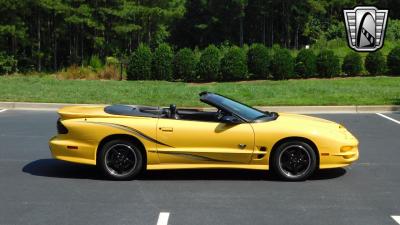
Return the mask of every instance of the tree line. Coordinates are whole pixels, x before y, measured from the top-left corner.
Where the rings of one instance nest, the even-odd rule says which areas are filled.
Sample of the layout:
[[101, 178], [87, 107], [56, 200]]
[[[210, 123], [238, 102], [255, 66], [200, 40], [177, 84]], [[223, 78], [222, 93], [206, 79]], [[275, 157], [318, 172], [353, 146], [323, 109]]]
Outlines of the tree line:
[[10, 62], [14, 70], [23, 71], [55, 71], [70, 65], [86, 65], [92, 56], [98, 56], [104, 60], [108, 56], [119, 58], [127, 58], [142, 42], [154, 49], [162, 43], [167, 43], [177, 50], [185, 47], [203, 49], [211, 44], [218, 45], [224, 44], [241, 46], [259, 43], [269, 46], [276, 44], [288, 48], [299, 49], [305, 45], [312, 44], [322, 38], [327, 39], [344, 38], [344, 31], [342, 8], [351, 8], [360, 4], [375, 5], [379, 8], [390, 9], [390, 19], [397, 19], [400, 15], [400, 5], [397, 0], [232, 0], [0, 0], [0, 65], [4, 61]]

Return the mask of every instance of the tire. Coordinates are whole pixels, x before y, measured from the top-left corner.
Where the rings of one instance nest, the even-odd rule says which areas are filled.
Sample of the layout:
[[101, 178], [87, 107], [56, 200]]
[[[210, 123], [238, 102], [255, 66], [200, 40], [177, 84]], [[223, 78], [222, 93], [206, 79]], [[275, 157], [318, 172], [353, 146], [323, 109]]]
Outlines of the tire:
[[312, 147], [308, 144], [304, 142], [300, 141], [289, 141], [284, 143], [279, 146], [274, 153], [272, 163], [273, 171], [281, 178], [288, 181], [300, 181], [305, 180], [311, 176], [315, 171], [317, 167], [317, 159], [316, 154]]
[[140, 150], [140, 146], [138, 146], [133, 143], [126, 140], [113, 140], [106, 143], [101, 149], [99, 156], [99, 166], [102, 171], [105, 175], [107, 177], [114, 180], [129, 180], [133, 179], [143, 170], [144, 166], [144, 162], [142, 153]]

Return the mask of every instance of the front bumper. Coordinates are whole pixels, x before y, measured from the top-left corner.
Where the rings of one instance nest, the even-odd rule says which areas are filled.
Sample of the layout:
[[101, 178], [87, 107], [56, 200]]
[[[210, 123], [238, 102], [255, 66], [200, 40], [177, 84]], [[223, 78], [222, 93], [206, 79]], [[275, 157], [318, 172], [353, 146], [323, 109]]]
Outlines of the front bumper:
[[320, 157], [320, 169], [324, 169], [333, 168], [343, 167], [347, 166], [359, 159], [359, 149], [358, 147], [359, 143], [356, 138], [352, 137], [333, 144], [325, 149], [327, 150], [321, 152]]

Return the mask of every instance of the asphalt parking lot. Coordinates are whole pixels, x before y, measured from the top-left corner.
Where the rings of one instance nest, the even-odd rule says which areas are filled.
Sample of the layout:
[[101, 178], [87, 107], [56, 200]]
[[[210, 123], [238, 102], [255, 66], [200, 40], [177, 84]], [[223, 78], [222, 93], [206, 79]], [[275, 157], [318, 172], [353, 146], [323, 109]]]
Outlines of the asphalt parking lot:
[[[257, 171], [223, 170], [179, 171], [154, 171], [135, 181], [119, 182], [103, 180], [94, 167], [71, 164], [51, 159], [47, 144], [48, 139], [56, 133], [55, 124], [57, 117], [56, 112], [7, 110], [0, 112], [0, 224], [126, 224], [145, 225], [168, 224], [175, 225], [216, 224], [308, 224], [379, 225], [383, 224], [394, 225], [398, 224], [392, 216], [400, 216], [400, 123], [400, 114], [334, 114], [314, 115], [344, 124], [360, 141], [360, 158], [358, 162], [344, 169], [337, 169], [318, 172], [310, 180], [303, 182], [283, 182], [275, 179], [271, 174]], [[169, 218], [160, 216], [160, 212], [169, 213]], [[388, 116], [391, 120], [382, 116]]]

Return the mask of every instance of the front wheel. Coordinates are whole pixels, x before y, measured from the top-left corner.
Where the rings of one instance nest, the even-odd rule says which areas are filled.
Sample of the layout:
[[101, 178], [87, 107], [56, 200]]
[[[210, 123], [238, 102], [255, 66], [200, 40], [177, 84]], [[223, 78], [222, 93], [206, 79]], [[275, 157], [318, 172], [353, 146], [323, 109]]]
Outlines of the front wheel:
[[128, 141], [124, 140], [112, 140], [103, 146], [99, 155], [99, 161], [100, 167], [105, 175], [111, 179], [120, 180], [128, 180], [132, 179], [142, 171], [143, 165], [143, 157], [139, 147], [132, 143]]
[[304, 180], [311, 176], [316, 169], [317, 165], [317, 158], [315, 153], [311, 146], [306, 143], [299, 141], [291, 141], [281, 144], [277, 149], [273, 156], [272, 164], [274, 171], [282, 178], [289, 181], [297, 181]]

